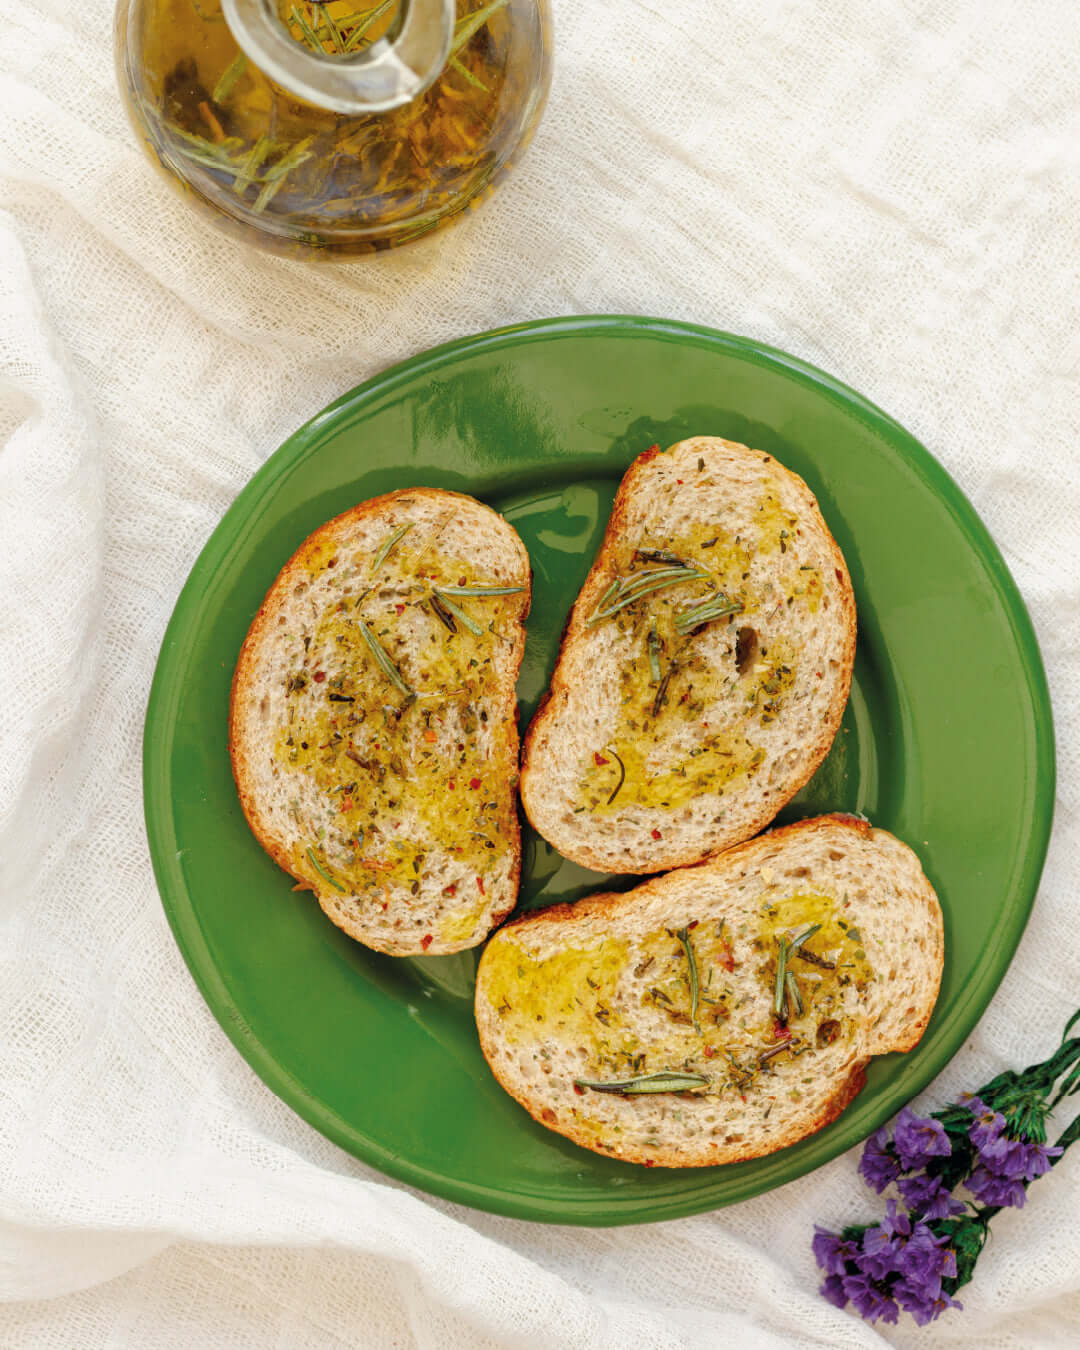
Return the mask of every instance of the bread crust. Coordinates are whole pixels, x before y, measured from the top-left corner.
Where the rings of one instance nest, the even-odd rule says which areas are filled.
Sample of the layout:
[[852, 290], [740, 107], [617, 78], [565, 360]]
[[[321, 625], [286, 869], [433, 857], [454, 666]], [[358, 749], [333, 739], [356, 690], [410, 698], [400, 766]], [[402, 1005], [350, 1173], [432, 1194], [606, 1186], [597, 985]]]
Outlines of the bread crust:
[[503, 653], [503, 674], [498, 686], [498, 715], [508, 742], [507, 759], [516, 764], [520, 745], [517, 723], [516, 680], [524, 652], [524, 622], [531, 604], [531, 570], [526, 549], [516, 532], [501, 516], [470, 496], [446, 490], [417, 487], [400, 489], [364, 501], [331, 519], [306, 537], [275, 578], [255, 615], [241, 648], [231, 684], [228, 729], [229, 754], [241, 806], [255, 838], [276, 863], [299, 883], [294, 890], [315, 890], [320, 905], [331, 920], [357, 941], [391, 955], [446, 954], [479, 944], [515, 907], [520, 877], [521, 860], [520, 827], [512, 781], [506, 782], [500, 795], [499, 826], [510, 847], [510, 878], [504, 895], [494, 902], [486, 929], [465, 942], [445, 941], [434, 935], [425, 945], [414, 935], [375, 940], [367, 927], [340, 909], [333, 896], [321, 893], [296, 868], [285, 844], [270, 828], [259, 801], [254, 767], [242, 745], [241, 722], [247, 695], [260, 678], [260, 663], [265, 646], [272, 638], [284, 596], [306, 571], [305, 560], [330, 540], [339, 539], [342, 545], [361, 522], [384, 514], [403, 501], [422, 504], [438, 510], [455, 509], [484, 513], [480, 524], [490, 526], [496, 522], [505, 532], [503, 543], [515, 549], [523, 589], [521, 609], [513, 626], [509, 650]]
[[[699, 864], [652, 879], [625, 893], [602, 892], [572, 904], [561, 904], [517, 918], [504, 926], [489, 944], [478, 970], [475, 1010], [482, 1051], [497, 1080], [538, 1123], [593, 1151], [648, 1166], [697, 1167], [742, 1161], [772, 1153], [819, 1131], [838, 1117], [864, 1086], [867, 1065], [874, 1054], [911, 1051], [921, 1039], [937, 1000], [944, 960], [942, 915], [935, 893], [910, 850], [889, 834], [852, 815], [835, 813], [777, 828]], [[707, 897], [758, 871], [763, 864], [779, 867], [797, 853], [800, 859], [817, 842], [835, 852], [846, 851], [845, 836], [862, 844], [857, 850], [859, 866], [865, 869], [879, 855], [882, 875], [870, 878], [875, 887], [887, 886], [894, 870], [901, 883], [906, 929], [922, 936], [917, 966], [897, 989], [914, 1002], [883, 1031], [868, 1025], [853, 1047], [852, 1057], [811, 1109], [777, 1133], [727, 1142], [721, 1139], [695, 1141], [691, 1146], [661, 1137], [658, 1145], [645, 1148], [614, 1132], [597, 1139], [595, 1127], [583, 1127], [573, 1109], [582, 1099], [551, 1091], [552, 1077], [524, 1077], [506, 1042], [500, 1018], [491, 1002], [493, 949], [520, 934], [528, 940], [528, 950], [566, 949], [581, 929], [580, 941], [627, 934], [649, 906], [669, 924], [686, 923], [689, 914], [716, 916], [722, 905], [709, 906]], [[628, 1114], [647, 1112], [660, 1098], [618, 1099]], [[704, 1106], [696, 1094], [666, 1094], [688, 1114]], [[903, 946], [891, 942], [884, 960], [897, 964], [906, 959]], [[683, 898], [687, 893], [705, 899], [691, 903]]]
[[[822, 516], [815, 497], [802, 479], [770, 456], [739, 443], [713, 437], [698, 437], [679, 443], [663, 453], [655, 446], [639, 454], [626, 472], [617, 492], [603, 540], [565, 626], [549, 688], [542, 699], [524, 737], [521, 783], [522, 804], [532, 825], [565, 856], [585, 867], [617, 874], [658, 872], [693, 864], [757, 834], [810, 779], [828, 753], [839, 728], [848, 698], [856, 648], [856, 613], [853, 588], [844, 558]], [[835, 579], [836, 624], [838, 639], [832, 655], [837, 667], [827, 706], [813, 737], [800, 746], [800, 754], [784, 778], [762, 797], [753, 813], [733, 827], [722, 823], [707, 836], [684, 842], [655, 839], [644, 831], [631, 861], [612, 848], [612, 816], [599, 817], [589, 835], [581, 828], [569, 829], [546, 798], [545, 771], [540, 762], [541, 743], [554, 732], [570, 693], [574, 652], [586, 632], [589, 619], [615, 575], [613, 559], [628, 532], [632, 504], [638, 494], [645, 491], [655, 463], [687, 447], [693, 455], [716, 449], [754, 461], [784, 483], [799, 503], [800, 516], [810, 524], [827, 557], [827, 565]]]

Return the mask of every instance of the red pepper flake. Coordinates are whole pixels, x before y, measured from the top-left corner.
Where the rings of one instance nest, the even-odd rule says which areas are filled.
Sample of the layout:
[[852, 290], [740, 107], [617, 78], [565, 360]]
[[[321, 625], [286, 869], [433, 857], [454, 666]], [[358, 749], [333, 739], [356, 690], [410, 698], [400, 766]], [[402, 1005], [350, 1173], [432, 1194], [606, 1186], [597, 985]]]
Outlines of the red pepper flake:
[[342, 806], [341, 808], [342, 812], [347, 812], [353, 810], [353, 804], [351, 798], [344, 798], [342, 802]]
[[700, 920], [695, 920], [690, 922], [687, 927], [690, 932], [698, 926], [699, 926]]
[[467, 578], [463, 576], [458, 579], [458, 585], [464, 587], [467, 583]]
[[644, 1167], [653, 1167], [656, 1165], [655, 1160], [651, 1159], [644, 1160]]
[[722, 955], [719, 962], [723, 968], [729, 972], [734, 971], [735, 965], [732, 948], [727, 941], [722, 943]]
[[323, 671], [316, 671], [313, 676], [314, 681], [318, 683], [325, 681], [326, 677], [326, 673]]
[[470, 779], [469, 785], [470, 789], [475, 790], [481, 786], [481, 780], [475, 777]]
[[484, 884], [483, 878], [477, 875], [476, 880], [479, 890], [482, 895], [486, 894]]
[[406, 606], [402, 603], [395, 603], [395, 610], [398, 615], [402, 615]]
[[452, 897], [456, 895], [457, 889], [456, 883], [452, 883], [443, 889], [443, 895], [446, 896]]
[[421, 940], [421, 945], [423, 950], [426, 951], [433, 941], [433, 936], [427, 933]]
[[833, 570], [835, 570], [835, 574], [838, 582], [842, 584], [843, 580], [843, 575], [840, 569], [838, 568]]
[[791, 1036], [790, 1028], [786, 1026], [777, 1020], [775, 1020], [772, 1028], [773, 1040], [778, 1041], [789, 1040]]
[[448, 786], [450, 790], [455, 790], [455, 780], [449, 778], [448, 782]]
[[680, 479], [677, 479], [676, 481], [678, 485], [682, 485], [684, 480]]
[[597, 766], [605, 766], [609, 764], [610, 760], [602, 755], [598, 752], [594, 752], [594, 761]]
[[423, 734], [423, 738], [426, 743], [434, 743], [437, 738], [435, 731], [428, 727]]
[[716, 1057], [718, 1053], [715, 1047], [708, 1045], [704, 1046], [704, 1053], [706, 1058], [711, 1059]]
[[585, 1093], [585, 1089], [580, 1084], [575, 1082], [573, 1085], [575, 1093], [580, 1096], [583, 1096]]
[[662, 839], [662, 834], [658, 829], [654, 828], [651, 832], [652, 837], [654, 840], [658, 840]]

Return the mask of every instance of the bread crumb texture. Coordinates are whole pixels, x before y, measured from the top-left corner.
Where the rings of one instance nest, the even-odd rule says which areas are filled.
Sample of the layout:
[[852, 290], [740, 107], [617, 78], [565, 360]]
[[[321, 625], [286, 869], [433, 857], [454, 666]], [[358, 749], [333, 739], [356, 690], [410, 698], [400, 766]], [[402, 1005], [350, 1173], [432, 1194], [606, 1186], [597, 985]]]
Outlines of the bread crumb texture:
[[527, 555], [514, 530], [493, 511], [459, 494], [416, 489], [373, 500], [328, 523], [306, 541], [279, 575], [248, 635], [234, 681], [230, 742], [244, 810], [260, 842], [303, 885], [311, 888], [329, 916], [360, 942], [394, 954], [452, 952], [478, 943], [515, 902], [520, 853], [515, 801], [518, 744], [514, 687], [522, 652], [530, 581]]
[[618, 872], [653, 871], [698, 860], [757, 832], [808, 779], [831, 745], [848, 695], [855, 644], [855, 605], [846, 565], [806, 485], [767, 454], [719, 439], [702, 437], [638, 457], [623, 480], [600, 553], [576, 603], [548, 698], [528, 733], [522, 785], [523, 802], [534, 826], [563, 853], [584, 865]]
[[[924, 1032], [937, 996], [943, 957], [941, 914], [937, 900], [913, 852], [892, 836], [851, 817], [829, 816], [778, 829], [697, 867], [676, 871], [621, 895], [607, 895], [527, 916], [505, 928], [488, 943], [479, 967], [476, 1008], [483, 1050], [501, 1084], [543, 1124], [596, 1151], [646, 1165], [698, 1166], [757, 1157], [799, 1140], [831, 1121], [858, 1091], [871, 1055], [912, 1048]], [[687, 1091], [627, 1093], [604, 1088], [674, 1071], [698, 1078]]]

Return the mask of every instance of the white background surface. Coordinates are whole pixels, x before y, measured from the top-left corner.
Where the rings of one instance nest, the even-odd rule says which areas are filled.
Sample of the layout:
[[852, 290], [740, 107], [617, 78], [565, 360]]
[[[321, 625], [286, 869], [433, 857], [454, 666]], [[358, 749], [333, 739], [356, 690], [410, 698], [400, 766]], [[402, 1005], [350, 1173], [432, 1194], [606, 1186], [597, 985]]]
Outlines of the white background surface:
[[[875, 1345], [879, 1334], [818, 1299], [809, 1242], [813, 1225], [876, 1217], [880, 1203], [856, 1178], [854, 1153], [777, 1192], [724, 1212], [650, 1228], [594, 1232], [544, 1228], [473, 1213], [390, 1185], [321, 1139], [259, 1084], [205, 1009], [171, 939], [152, 880], [140, 811], [140, 730], [157, 648], [178, 591], [201, 546], [243, 483], [295, 426], [359, 380], [437, 341], [521, 319], [579, 311], [651, 312], [716, 325], [787, 348], [853, 384], [907, 425], [954, 474], [988, 524], [1033, 611], [1056, 705], [1060, 776], [1055, 833], [1033, 920], [1001, 989], [970, 1042], [922, 1100], [928, 1104], [1051, 1050], [1080, 990], [1077, 884], [1080, 876], [1080, 472], [1078, 468], [1080, 9], [1054, 0], [813, 0], [657, 3], [556, 0], [557, 72], [548, 113], [522, 168], [467, 226], [392, 258], [320, 270], [252, 255], [208, 231], [154, 176], [125, 124], [112, 82], [110, 0], [0, 0], [0, 816], [0, 1345], [44, 1347], [609, 1347]], [[884, 1330], [898, 1345], [1074, 1346], [1080, 1336], [1080, 1158], [1070, 1156], [1021, 1211], [1001, 1215], [965, 1305], [927, 1332]]]

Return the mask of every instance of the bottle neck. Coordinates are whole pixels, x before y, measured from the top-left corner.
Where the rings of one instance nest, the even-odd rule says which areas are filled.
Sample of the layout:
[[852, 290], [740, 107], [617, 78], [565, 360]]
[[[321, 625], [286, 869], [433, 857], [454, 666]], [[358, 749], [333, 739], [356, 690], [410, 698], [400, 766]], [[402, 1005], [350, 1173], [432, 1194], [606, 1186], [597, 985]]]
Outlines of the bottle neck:
[[280, 19], [274, 0], [223, 0], [222, 6], [226, 21], [239, 47], [268, 77], [309, 103], [343, 113], [356, 115], [390, 110], [416, 98], [435, 80], [448, 59], [454, 30], [455, 0], [401, 0], [400, 18], [392, 31], [364, 49], [340, 55], [317, 51], [294, 40]]

